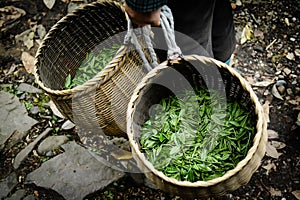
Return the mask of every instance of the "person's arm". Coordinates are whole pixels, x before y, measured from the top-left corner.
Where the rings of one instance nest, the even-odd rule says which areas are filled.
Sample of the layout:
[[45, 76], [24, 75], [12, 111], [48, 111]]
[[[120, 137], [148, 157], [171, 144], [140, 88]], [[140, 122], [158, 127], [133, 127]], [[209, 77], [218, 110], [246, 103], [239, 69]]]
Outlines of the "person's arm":
[[145, 0], [126, 0], [124, 4], [125, 9], [134, 24], [141, 26], [144, 26], [149, 24], [153, 26], [159, 26], [160, 24], [160, 17], [161, 7], [167, 3], [167, 0], [151, 0], [153, 1]]

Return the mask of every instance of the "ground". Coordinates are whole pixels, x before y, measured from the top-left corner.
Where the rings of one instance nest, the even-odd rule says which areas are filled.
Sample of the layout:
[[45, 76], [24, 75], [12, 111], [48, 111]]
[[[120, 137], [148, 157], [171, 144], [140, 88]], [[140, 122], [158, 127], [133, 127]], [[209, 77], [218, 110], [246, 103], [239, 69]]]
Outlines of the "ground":
[[[300, 133], [299, 129], [300, 93], [299, 33], [300, 29], [299, 25], [300, 15], [299, 10], [300, 2], [295, 0], [280, 1], [276, 0], [269, 1], [243, 0], [232, 3], [238, 43], [234, 55], [232, 66], [242, 74], [252, 85], [261, 103], [265, 105], [270, 110], [268, 129], [274, 131], [279, 135], [269, 141], [278, 141], [286, 146], [282, 148], [277, 148], [280, 155], [277, 159], [267, 154], [263, 159], [261, 167], [256, 171], [248, 184], [231, 193], [224, 196], [219, 199], [297, 199], [295, 192], [300, 190]], [[5, 23], [1, 23], [0, 62], [0, 79], [1, 89], [15, 93], [20, 99], [23, 94], [16, 94], [16, 88], [21, 83], [28, 83], [38, 87], [34, 82], [34, 76], [26, 71], [21, 54], [25, 51], [35, 56], [40, 40], [39, 36], [35, 31], [33, 47], [26, 46], [27, 39], [18, 39], [17, 35], [31, 28], [37, 30], [37, 25], [43, 25], [46, 31], [68, 12], [72, 4], [82, 2], [65, 0], [56, 0], [52, 9], [48, 9], [42, 1], [26, 0], [9, 0], [0, 2], [0, 8], [7, 6], [13, 6], [23, 9], [27, 14], [18, 17], [4, 18], [5, 11], [1, 10], [1, 19]], [[64, 121], [55, 117], [50, 109], [46, 108], [43, 113], [32, 113], [28, 114], [39, 122], [29, 130], [26, 137], [9, 149], [5, 148], [0, 152], [0, 180], [4, 178], [14, 170], [12, 166], [13, 160], [19, 151], [35, 138], [47, 127], [52, 127], [57, 130], [57, 135], [67, 135], [73, 140], [80, 142], [75, 130], [61, 130], [60, 128]], [[128, 175], [104, 189], [89, 195], [85, 199], [180, 199], [172, 196], [157, 190], [152, 189], [142, 184], [138, 184]], [[11, 193], [20, 189], [25, 189], [27, 195], [32, 194], [38, 199], [64, 199], [54, 191], [23, 183], [26, 175], [39, 167], [48, 158], [31, 153], [16, 171], [19, 180], [17, 185]], [[25, 95], [22, 102], [29, 106], [30, 111], [30, 102], [41, 101], [42, 96]], [[12, 66], [16, 66], [11, 73], [8, 73]], [[57, 150], [57, 155], [62, 150]], [[7, 85], [12, 84], [8, 89]], [[265, 103], [269, 101], [269, 106]]]

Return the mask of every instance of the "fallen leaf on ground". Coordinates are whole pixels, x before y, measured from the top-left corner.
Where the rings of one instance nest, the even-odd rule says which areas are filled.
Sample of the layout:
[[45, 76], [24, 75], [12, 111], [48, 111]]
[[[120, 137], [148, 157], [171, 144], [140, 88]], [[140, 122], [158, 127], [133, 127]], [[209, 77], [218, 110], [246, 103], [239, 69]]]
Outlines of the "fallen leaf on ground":
[[273, 196], [282, 196], [282, 192], [279, 190], [277, 190], [271, 187], [269, 191], [272, 197]]
[[274, 96], [279, 99], [282, 100], [284, 100], [280, 94], [279, 93], [277, 88], [275, 84], [274, 84], [272, 88], [272, 92], [273, 96]]
[[300, 190], [296, 190], [292, 192], [293, 195], [299, 200], [300, 200]]
[[294, 99], [290, 100], [287, 102], [293, 105], [298, 105], [300, 103], [296, 100], [292, 100]]
[[34, 192], [34, 196], [37, 197], [39, 197], [39, 193], [36, 189]]
[[51, 100], [49, 103], [51, 109], [54, 115], [55, 115], [59, 117], [64, 119], [65, 118], [57, 108], [53, 101]]
[[14, 63], [13, 63], [10, 68], [8, 72], [6, 73], [5, 74], [5, 75], [9, 75], [13, 73], [15, 70], [16, 68], [17, 70], [18, 65], [17, 65]]
[[37, 26], [37, 32], [39, 36], [40, 39], [43, 39], [46, 34], [46, 30], [44, 26], [41, 24]]
[[231, 3], [231, 7], [233, 11], [234, 10], [236, 9], [236, 4], [235, 3]]
[[252, 85], [256, 84], [255, 83], [254, 79], [250, 76], [247, 76], [245, 77], [248, 82]]
[[280, 153], [279, 154], [277, 150], [274, 146], [273, 147], [269, 141], [266, 146], [266, 150], [267, 156], [277, 159], [278, 159], [281, 154]]
[[287, 76], [291, 74], [292, 72], [292, 70], [287, 67], [286, 66], [283, 70], [283, 71]]
[[295, 60], [295, 57], [293, 53], [288, 53], [286, 56], [287, 59], [291, 60]]
[[62, 129], [65, 130], [69, 130], [75, 127], [75, 124], [69, 120], [68, 120], [62, 125]]
[[55, 3], [55, 0], [43, 0], [44, 3], [48, 9], [52, 9]]
[[281, 149], [287, 146], [286, 145], [286, 144], [282, 142], [276, 141], [271, 141], [271, 145], [277, 149]]
[[31, 29], [29, 29], [25, 31], [20, 34], [16, 35], [15, 37], [16, 41], [20, 41], [23, 42], [24, 45], [29, 49], [31, 49], [34, 45], [34, 40], [33, 42], [34, 36], [34, 31]]
[[271, 170], [271, 169], [276, 168], [276, 165], [272, 162], [270, 162], [266, 165], [265, 165], [261, 167], [267, 170], [266, 175], [268, 175]]
[[268, 138], [270, 139], [274, 139], [278, 138], [278, 133], [276, 131], [269, 129], [267, 130]]
[[112, 152], [111, 154], [115, 159], [120, 160], [127, 160], [132, 158], [132, 153], [128, 151], [122, 150], [121, 150], [117, 152]]
[[238, 6], [242, 6], [242, 4], [241, 0], [236, 0], [236, 5]]
[[21, 59], [24, 66], [27, 72], [31, 74], [33, 73], [34, 66], [34, 62], [35, 58], [27, 52], [23, 52], [21, 56]]
[[295, 49], [294, 53], [295, 53], [296, 56], [300, 57], [300, 49]]
[[253, 84], [251, 85], [258, 87], [266, 87], [274, 83], [274, 80], [265, 80], [267, 81], [256, 82]]
[[[0, 27], [5, 26], [5, 23], [9, 21], [10, 23], [17, 20], [18, 19], [22, 16], [24, 16], [26, 13], [23, 9], [17, 8], [13, 6], [6, 6], [1, 8], [0, 9]], [[1, 29], [1, 31], [4, 30], [6, 29]]]
[[251, 39], [251, 31], [252, 31], [248, 25], [246, 25], [243, 29], [240, 42], [242, 44], [244, 44], [246, 41]]
[[80, 1], [76, 2], [71, 1], [68, 6], [67, 11], [69, 13], [73, 12], [73, 11], [79, 7], [83, 6], [85, 4], [81, 2]]

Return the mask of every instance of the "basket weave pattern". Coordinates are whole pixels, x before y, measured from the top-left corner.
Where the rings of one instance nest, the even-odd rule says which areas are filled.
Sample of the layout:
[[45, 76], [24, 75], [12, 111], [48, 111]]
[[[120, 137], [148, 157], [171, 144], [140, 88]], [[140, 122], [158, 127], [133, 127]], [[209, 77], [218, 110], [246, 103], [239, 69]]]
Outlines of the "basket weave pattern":
[[[126, 133], [126, 117], [127, 105], [134, 89], [139, 82], [146, 73], [141, 60], [136, 51], [132, 50], [131, 46], [122, 46], [111, 62], [100, 72], [90, 80], [83, 84], [72, 89], [63, 90], [66, 78], [70, 73], [73, 78], [77, 69], [85, 58], [87, 53], [106, 47], [110, 47], [113, 43], [122, 44], [127, 30], [127, 21], [124, 8], [121, 4], [114, 1], [104, 0], [83, 6], [63, 18], [53, 26], [44, 39], [36, 55], [35, 68], [35, 75], [36, 81], [49, 95], [60, 111], [64, 116], [83, 128], [95, 131], [103, 131], [105, 135], [123, 136], [127, 137]], [[145, 53], [147, 58], [150, 57]]]
[[[193, 65], [197, 70], [202, 72], [199, 76], [186, 62], [182, 62], [171, 64], [166, 61], [162, 63], [156, 68], [146, 75], [135, 90], [128, 106], [127, 117], [127, 132], [134, 158], [139, 167], [154, 184], [164, 191], [183, 196], [189, 199], [196, 198], [204, 198], [212, 196], [219, 196], [224, 194], [229, 191], [232, 191], [245, 184], [249, 181], [252, 175], [260, 165], [260, 162], [265, 153], [265, 148], [267, 139], [266, 128], [267, 125], [264, 116], [262, 108], [255, 94], [248, 83], [234, 70], [230, 67], [220, 62], [210, 58], [191, 55], [193, 56], [186, 56], [184, 59]], [[161, 172], [155, 169], [140, 150], [139, 139], [140, 135], [139, 131], [142, 125], [148, 118], [147, 114], [150, 107], [154, 104], [158, 103], [162, 97], [166, 97], [164, 89], [156, 84], [160, 77], [166, 77], [171, 82], [170, 85], [176, 85], [173, 87], [180, 87], [179, 79], [173, 81], [172, 77], [168, 77], [171, 69], [175, 69], [183, 75], [185, 79], [189, 80], [193, 86], [199, 86], [205, 84], [210, 88], [220, 88], [219, 84], [221, 80], [216, 80], [214, 74], [210, 72], [212, 66], [216, 66], [222, 77], [222, 82], [224, 83], [227, 97], [234, 98], [247, 107], [252, 114], [248, 117], [255, 117], [256, 121], [256, 133], [254, 137], [252, 146], [243, 160], [239, 162], [235, 168], [227, 172], [223, 176], [207, 181], [199, 181], [195, 182], [181, 181], [166, 176]]]

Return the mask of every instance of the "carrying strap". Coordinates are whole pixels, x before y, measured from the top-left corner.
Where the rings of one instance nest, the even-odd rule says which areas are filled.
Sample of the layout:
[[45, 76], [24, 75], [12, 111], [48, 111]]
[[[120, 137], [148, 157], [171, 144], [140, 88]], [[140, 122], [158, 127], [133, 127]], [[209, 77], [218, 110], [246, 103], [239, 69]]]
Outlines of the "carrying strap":
[[[124, 44], [127, 45], [131, 43], [134, 46], [142, 60], [144, 64], [147, 71], [149, 71], [158, 65], [157, 60], [156, 54], [155, 54], [150, 36], [151, 32], [151, 28], [150, 25], [144, 26], [140, 28], [136, 28], [134, 29], [131, 21], [127, 13], [124, 14], [126, 14], [127, 22], [127, 34], [125, 35]], [[152, 60], [152, 64], [149, 63], [143, 51], [141, 44], [140, 44], [138, 39], [137, 34], [142, 36], [143, 41], [145, 42], [149, 50], [150, 56]]]
[[178, 45], [177, 45], [175, 40], [174, 21], [171, 9], [167, 6], [166, 5], [162, 7], [161, 14], [161, 24], [164, 34], [166, 42], [168, 49], [168, 60], [175, 60], [183, 57], [182, 52]]
[[[151, 37], [152, 35], [151, 26], [147, 25], [140, 28], [136, 28], [134, 29], [130, 18], [126, 12], [125, 13], [127, 20], [127, 34], [125, 35], [124, 44], [127, 45], [130, 43], [135, 47], [143, 62], [147, 70], [149, 71], [158, 65], [157, 58], [156, 54], [153, 48]], [[168, 49], [168, 60], [175, 60], [183, 57], [181, 50], [177, 45], [175, 40], [174, 21], [172, 13], [170, 8], [166, 5], [162, 7], [161, 14], [161, 24], [164, 35]], [[146, 58], [141, 45], [139, 42], [137, 35], [141, 35], [148, 49], [152, 61], [151, 65]]]

